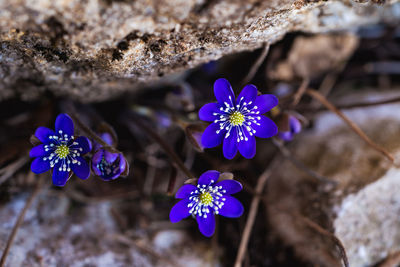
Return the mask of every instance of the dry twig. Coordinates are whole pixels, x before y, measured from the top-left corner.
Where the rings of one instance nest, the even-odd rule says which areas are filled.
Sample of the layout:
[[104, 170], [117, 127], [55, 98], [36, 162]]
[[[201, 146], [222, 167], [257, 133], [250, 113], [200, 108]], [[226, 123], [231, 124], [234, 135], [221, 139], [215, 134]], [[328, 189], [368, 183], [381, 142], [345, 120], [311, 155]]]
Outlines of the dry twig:
[[320, 226], [314, 222], [307, 218], [303, 216], [301, 216], [301, 217], [307, 225], [321, 234], [325, 236], [327, 236], [332, 239], [332, 241], [336, 244], [339, 249], [340, 255], [343, 261], [343, 263], [345, 267], [349, 267], [349, 264], [346, 252], [344, 247], [341, 241], [332, 233], [324, 229]]
[[323, 96], [318, 92], [314, 90], [310, 89], [307, 89], [306, 92], [308, 94], [319, 101], [327, 108], [336, 114], [347, 123], [350, 128], [357, 134], [370, 146], [382, 154], [392, 162], [394, 162], [394, 157], [385, 149], [372, 141], [359, 127], [346, 116], [337, 108], [332, 104]]
[[252, 80], [268, 54], [270, 46], [269, 44], [265, 44], [263, 50], [258, 58], [251, 68], [247, 75], [246, 76], [243, 80], [242, 85], [244, 85], [248, 84]]
[[[142, 121], [138, 116], [134, 116], [134, 118], [128, 121], [135, 124], [142, 129], [155, 141], [159, 144], [164, 151], [183, 173], [189, 178], [195, 178], [195, 177], [187, 168], [179, 157], [171, 147], [165, 142], [161, 136]], [[131, 125], [128, 124], [130, 123], [126, 123], [129, 129], [131, 129]]]
[[304, 78], [299, 88], [293, 98], [292, 106], [295, 107], [300, 101], [302, 97], [306, 91], [308, 87], [310, 81], [309, 78]]
[[247, 218], [245, 227], [243, 232], [242, 237], [237, 255], [234, 266], [236, 267], [240, 267], [242, 264], [248, 244], [253, 225], [257, 214], [259, 203], [261, 199], [261, 195], [266, 183], [268, 179], [271, 175], [271, 166], [269, 166], [261, 175], [258, 180], [257, 185], [255, 190], [256, 196], [255, 194], [253, 198], [251, 204], [249, 213]]
[[[6, 259], [9, 251], [19, 228], [23, 222], [26, 213], [29, 208], [38, 195], [42, 188], [42, 186], [44, 182], [44, 175], [42, 175], [39, 179], [33, 192], [31, 195], [28, 199], [24, 207], [19, 215], [10, 235], [7, 241], [6, 246], [3, 252], [2, 256], [0, 260], [0, 267], [4, 267]], [[35, 175], [32, 173], [30, 173], [30, 175]]]
[[21, 157], [15, 161], [1, 169], [0, 170], [0, 185], [3, 183], [21, 168], [26, 164], [29, 158], [28, 156], [23, 156]]

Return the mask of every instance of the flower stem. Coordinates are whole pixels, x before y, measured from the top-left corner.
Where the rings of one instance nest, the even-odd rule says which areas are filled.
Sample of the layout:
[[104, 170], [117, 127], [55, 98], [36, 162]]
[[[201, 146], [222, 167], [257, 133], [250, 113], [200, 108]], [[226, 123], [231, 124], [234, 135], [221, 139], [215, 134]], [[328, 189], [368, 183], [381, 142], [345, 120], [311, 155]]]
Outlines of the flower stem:
[[75, 122], [82, 131], [86, 133], [85, 134], [98, 143], [102, 145], [104, 149], [108, 150], [109, 152], [116, 153], [121, 153], [120, 151], [113, 147], [109, 145], [102, 139], [93, 131], [84, 124], [73, 111], [72, 111], [70, 115]]

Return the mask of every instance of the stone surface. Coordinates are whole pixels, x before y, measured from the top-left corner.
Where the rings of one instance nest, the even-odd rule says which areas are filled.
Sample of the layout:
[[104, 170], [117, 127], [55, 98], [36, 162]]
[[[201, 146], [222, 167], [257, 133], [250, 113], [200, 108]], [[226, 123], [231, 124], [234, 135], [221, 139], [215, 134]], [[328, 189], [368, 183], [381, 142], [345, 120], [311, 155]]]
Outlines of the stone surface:
[[[342, 266], [339, 254], [334, 242], [328, 237], [309, 225], [306, 218], [335, 234], [344, 244], [351, 266], [358, 267], [375, 265], [389, 254], [400, 250], [400, 222], [399, 218], [400, 200], [398, 196], [400, 176], [399, 170], [380, 154], [372, 149], [361, 139], [338, 117], [330, 112], [321, 112], [316, 114], [312, 130], [307, 130], [297, 136], [295, 142], [288, 146], [294, 156], [311, 169], [337, 183], [335, 186], [318, 181], [298, 169], [291, 163], [287, 161], [279, 167], [269, 181], [267, 189], [267, 209], [272, 231], [289, 246], [294, 248], [297, 255], [305, 260], [321, 266]], [[387, 149], [398, 158], [400, 154], [400, 141], [398, 137], [400, 130], [400, 103], [344, 110], [345, 114], [364, 130], [370, 138]], [[360, 101], [372, 101], [400, 95], [394, 90], [386, 93], [366, 92], [354, 94], [348, 93], [341, 99], [337, 97], [336, 101], [343, 104], [356, 99]]]
[[134, 91], [145, 83], [154, 82], [166, 74], [176, 73], [236, 52], [256, 49], [266, 43], [273, 43], [281, 39], [287, 32], [300, 31], [315, 33], [333, 31], [352, 31], [362, 25], [381, 22], [397, 23], [400, 15], [398, 0], [386, 1], [373, 1], [329, 0], [325, 1], [287, 0], [261, 1], [257, 0], [160, 0], [155, 1], [143, 0], [132, 1], [94, 0], [80, 1], [54, 0], [22, 0], [14, 1], [0, 0], [0, 100], [16, 96], [25, 99], [35, 98], [48, 90], [59, 96], [71, 96], [84, 101], [99, 101], [117, 96], [126, 91]]
[[[6, 261], [5, 267], [16, 267], [29, 266], [33, 267], [46, 266], [61, 266], [86, 267], [90, 266], [109, 267], [138, 266], [142, 267], [153, 266], [171, 266], [168, 261], [173, 261], [175, 266], [218, 266], [211, 248], [206, 242], [192, 240], [186, 232], [168, 223], [164, 229], [153, 230], [151, 234], [143, 228], [130, 228], [129, 232], [139, 244], [147, 249], [150, 253], [124, 241], [128, 238], [126, 233], [123, 242], [114, 237], [122, 234], [111, 210], [119, 207], [122, 203], [106, 201], [89, 204], [80, 204], [74, 203], [59, 191], [44, 189], [27, 212], [23, 223], [19, 229]], [[25, 204], [28, 194], [18, 194], [0, 209], [0, 252], [4, 249], [6, 242], [18, 216]], [[130, 213], [120, 213], [124, 220], [130, 216], [138, 217], [132, 204], [129, 203]], [[151, 252], [162, 256], [156, 258]], [[152, 221], [156, 224], [161, 222]]]

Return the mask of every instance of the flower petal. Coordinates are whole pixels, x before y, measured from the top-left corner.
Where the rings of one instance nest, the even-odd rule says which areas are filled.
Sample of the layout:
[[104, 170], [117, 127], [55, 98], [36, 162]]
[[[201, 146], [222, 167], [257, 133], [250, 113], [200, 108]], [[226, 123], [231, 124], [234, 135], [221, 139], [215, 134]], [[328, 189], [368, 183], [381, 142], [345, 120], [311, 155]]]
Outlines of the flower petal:
[[226, 195], [223, 197], [226, 199], [224, 203], [224, 204], [219, 211], [219, 214], [225, 217], [234, 218], [239, 217], [243, 214], [244, 208], [241, 202], [232, 196]]
[[61, 130], [63, 135], [66, 134], [69, 136], [73, 136], [74, 132], [74, 127], [72, 119], [66, 114], [64, 114], [64, 113], [57, 116], [55, 124], [56, 133], [59, 134]]
[[89, 177], [90, 173], [90, 169], [88, 164], [84, 158], [82, 157], [77, 157], [75, 159], [79, 162], [75, 163], [71, 163], [71, 165], [70, 165], [72, 170], [75, 174], [75, 175], [81, 179], [86, 179]]
[[242, 189], [243, 188], [241, 183], [235, 180], [224, 180], [222, 181], [217, 183], [216, 186], [222, 186], [222, 189], [226, 191], [224, 194], [234, 194], [241, 191]]
[[200, 232], [205, 236], [207, 237], [211, 237], [214, 233], [215, 229], [215, 215], [211, 213], [209, 213], [207, 217], [207, 218], [197, 215], [196, 218]]
[[39, 127], [35, 132], [35, 134], [34, 134], [41, 142], [46, 143], [47, 143], [49, 139], [47, 138], [51, 135], [55, 135], [54, 131], [46, 127]]
[[182, 199], [186, 198], [190, 196], [191, 192], [195, 191], [197, 188], [197, 187], [191, 184], [185, 184], [179, 189], [175, 195], [175, 198]]
[[118, 153], [113, 153], [106, 150], [104, 150], [104, 157], [107, 162], [112, 163], [118, 158], [120, 154]]
[[273, 108], [278, 105], [278, 101], [277, 97], [271, 94], [266, 94], [258, 96], [257, 97], [255, 101], [255, 106], [257, 106], [257, 110], [261, 113], [258, 114], [263, 114], [269, 111]]
[[84, 155], [88, 153], [92, 150], [92, 144], [90, 140], [87, 137], [81, 136], [80, 136], [73, 141], [78, 143], [78, 147], [83, 149], [83, 150], [79, 152], [81, 153], [79, 154]]
[[190, 214], [189, 212], [190, 208], [188, 207], [189, 201], [188, 199], [184, 199], [175, 204], [172, 208], [169, 215], [170, 220], [172, 223], [176, 223], [183, 219], [187, 218]]
[[239, 151], [243, 157], [249, 159], [253, 158], [256, 152], [256, 141], [254, 136], [247, 136], [249, 141], [241, 140], [238, 145]]
[[201, 108], [199, 111], [199, 116], [200, 120], [206, 121], [210, 121], [211, 122], [218, 118], [218, 115], [214, 115], [214, 113], [218, 113], [220, 112], [219, 107], [220, 109], [220, 105], [216, 103], [208, 103], [201, 107]]
[[45, 155], [50, 153], [50, 151], [45, 151], [44, 144], [40, 144], [40, 145], [34, 147], [30, 150], [29, 155], [31, 157], [41, 157], [45, 156]]
[[[207, 186], [211, 184], [216, 182], [218, 179], [221, 173], [215, 170], [210, 170], [205, 172], [199, 177], [198, 182], [198, 184], [203, 185], [207, 185]], [[213, 181], [215, 182], [212, 182]]]
[[225, 102], [232, 106], [234, 105], [235, 97], [234, 93], [230, 84], [226, 79], [222, 78], [215, 80], [214, 87], [214, 93], [217, 100], [221, 104]]
[[236, 154], [238, 149], [237, 146], [238, 145], [237, 138], [237, 134], [235, 129], [232, 129], [229, 136], [226, 138], [224, 138], [223, 145], [223, 153], [224, 157], [228, 159], [232, 159], [234, 158]]
[[52, 181], [53, 179], [53, 184], [56, 186], [64, 186], [66, 183], [69, 177], [69, 172], [67, 171], [60, 171], [60, 169], [59, 169], [62, 163], [60, 162], [56, 164], [53, 170]]
[[119, 158], [120, 162], [119, 163], [119, 169], [120, 167], [119, 175], [125, 171], [127, 166], [127, 162], [122, 153], [121, 155], [120, 153]]
[[279, 138], [285, 141], [289, 141], [293, 140], [293, 133], [289, 131], [285, 131], [287, 132], [279, 132], [278, 134]]
[[252, 125], [251, 123], [252, 128], [256, 131], [254, 134], [256, 136], [262, 138], [269, 138], [277, 134], [278, 130], [277, 126], [276, 125], [272, 120], [265, 116], [261, 115], [260, 118], [260, 120], [258, 120], [259, 125], [253, 123]]
[[290, 116], [289, 119], [290, 131], [294, 134], [296, 134], [300, 132], [302, 128], [302, 126], [300, 122], [296, 117], [292, 116]]
[[43, 173], [49, 170], [50, 169], [50, 165], [49, 161], [44, 161], [42, 157], [38, 157], [34, 159], [31, 164], [31, 168], [32, 172], [36, 173], [37, 174]]
[[[205, 130], [202, 135], [201, 141], [203, 146], [206, 148], [211, 148], [220, 145], [225, 135], [226, 131], [224, 129], [220, 131], [220, 125], [216, 123], [211, 123]], [[218, 133], [216, 132], [219, 131]]]
[[243, 103], [247, 103], [248, 105], [248, 107], [253, 107], [257, 96], [258, 91], [255, 85], [250, 84], [248, 85], [247, 85], [243, 88], [236, 101], [237, 106], [239, 104], [243, 105]]

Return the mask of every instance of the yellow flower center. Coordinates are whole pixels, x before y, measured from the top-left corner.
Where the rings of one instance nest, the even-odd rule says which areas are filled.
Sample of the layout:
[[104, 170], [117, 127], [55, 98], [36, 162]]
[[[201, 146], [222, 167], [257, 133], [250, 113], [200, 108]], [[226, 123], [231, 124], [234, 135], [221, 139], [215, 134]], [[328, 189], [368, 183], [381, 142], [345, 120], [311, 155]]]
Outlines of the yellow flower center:
[[200, 202], [205, 205], [209, 205], [211, 204], [213, 199], [212, 195], [208, 192], [205, 192], [201, 194], [199, 200], [200, 198]]
[[229, 120], [230, 120], [231, 125], [236, 126], [241, 126], [245, 120], [245, 118], [243, 114], [237, 111], [233, 112], [230, 116]]
[[69, 150], [68, 146], [64, 145], [60, 145], [60, 147], [59, 145], [55, 152], [58, 156], [59, 158], [63, 159], [67, 157], [69, 153]]

